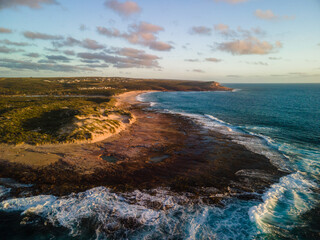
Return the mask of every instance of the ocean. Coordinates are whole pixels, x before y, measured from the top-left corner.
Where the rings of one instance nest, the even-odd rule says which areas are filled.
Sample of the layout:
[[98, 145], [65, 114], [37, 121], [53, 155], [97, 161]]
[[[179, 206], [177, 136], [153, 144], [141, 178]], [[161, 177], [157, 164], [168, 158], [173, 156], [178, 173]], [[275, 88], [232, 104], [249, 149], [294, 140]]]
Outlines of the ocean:
[[60, 197], [44, 195], [21, 198], [12, 198], [10, 192], [19, 184], [9, 179], [0, 179], [0, 232], [4, 239], [320, 239], [320, 84], [228, 84], [235, 91], [229, 92], [159, 92], [143, 94], [138, 97], [139, 101], [148, 102], [153, 110], [186, 116], [202, 126], [228, 135], [235, 142], [256, 153], [264, 155], [277, 167], [288, 174], [267, 189], [259, 198], [252, 200], [243, 200], [235, 198], [228, 198], [219, 205], [209, 205], [205, 203], [193, 203], [188, 198], [188, 194], [178, 194], [166, 189], [156, 189], [143, 192], [138, 190], [128, 193], [114, 193], [103, 186], [81, 193]]

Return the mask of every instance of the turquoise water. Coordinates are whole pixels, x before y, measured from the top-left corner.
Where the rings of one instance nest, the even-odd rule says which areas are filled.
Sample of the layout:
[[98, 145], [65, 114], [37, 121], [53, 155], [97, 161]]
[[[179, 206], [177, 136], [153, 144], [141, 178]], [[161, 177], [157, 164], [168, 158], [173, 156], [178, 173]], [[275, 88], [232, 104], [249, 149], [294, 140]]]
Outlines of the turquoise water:
[[0, 234], [7, 239], [75, 239], [320, 239], [320, 193], [319, 189], [320, 167], [320, 84], [300, 85], [250, 85], [228, 85], [236, 90], [232, 92], [163, 92], [140, 95], [140, 101], [151, 102], [150, 107], [156, 110], [184, 115], [204, 127], [227, 134], [236, 142], [243, 145], [252, 151], [266, 155], [274, 165], [288, 173], [262, 195], [262, 200], [249, 200], [229, 199], [224, 201], [224, 206], [215, 206], [197, 202], [193, 203], [186, 194], [179, 195], [167, 189], [155, 189], [151, 191], [115, 194], [105, 187], [94, 188], [82, 193], [61, 197], [43, 195], [25, 198], [12, 198], [10, 192], [15, 188], [15, 184], [0, 184]]

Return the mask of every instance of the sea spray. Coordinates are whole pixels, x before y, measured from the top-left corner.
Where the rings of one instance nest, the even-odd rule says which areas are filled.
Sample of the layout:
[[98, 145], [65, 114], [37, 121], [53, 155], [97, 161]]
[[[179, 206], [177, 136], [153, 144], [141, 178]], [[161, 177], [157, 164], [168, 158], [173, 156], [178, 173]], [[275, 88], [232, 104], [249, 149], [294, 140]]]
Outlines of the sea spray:
[[[270, 237], [276, 239], [284, 237], [303, 236], [302, 239], [313, 239], [313, 231], [320, 232], [319, 227], [312, 231], [302, 216], [312, 211], [319, 206], [320, 200], [319, 191], [320, 169], [320, 152], [319, 143], [320, 129], [317, 123], [320, 116], [320, 85], [247, 85], [231, 85], [229, 86], [242, 91], [227, 92], [218, 94], [214, 92], [156, 93], [145, 96], [143, 100], [159, 103], [152, 109], [182, 115], [191, 118], [203, 126], [226, 135], [253, 152], [265, 155], [276, 166], [290, 175], [281, 178], [278, 184], [274, 184], [263, 196], [263, 201], [250, 209], [249, 213], [252, 224], [258, 227], [256, 235], [264, 239]], [[253, 171], [247, 172], [243, 170], [237, 174], [259, 174]], [[303, 229], [303, 233], [292, 229]]]
[[35, 215], [44, 219], [47, 224], [51, 224], [57, 227], [63, 227], [69, 229], [69, 233], [71, 237], [82, 236], [85, 230], [88, 226], [82, 224], [88, 224], [89, 219], [90, 228], [96, 229], [96, 236], [91, 236], [90, 239], [96, 238], [101, 239], [111, 238], [124, 239], [130, 234], [130, 239], [150, 239], [174, 237], [184, 239], [210, 239], [214, 236], [220, 239], [248, 239], [255, 235], [256, 229], [250, 222], [247, 212], [257, 202], [251, 201], [251, 202], [235, 199], [229, 199], [224, 201], [224, 206], [219, 206], [209, 205], [199, 202], [195, 202], [185, 194], [180, 194], [169, 191], [165, 189], [155, 189], [147, 191], [141, 191], [137, 190], [130, 193], [113, 193], [107, 188], [103, 187], [99, 187], [77, 194], [73, 194], [63, 197], [58, 197], [47, 195], [43, 195], [32, 197], [10, 199], [0, 202], [0, 211], [5, 212], [21, 212], [23, 218], [31, 218]]

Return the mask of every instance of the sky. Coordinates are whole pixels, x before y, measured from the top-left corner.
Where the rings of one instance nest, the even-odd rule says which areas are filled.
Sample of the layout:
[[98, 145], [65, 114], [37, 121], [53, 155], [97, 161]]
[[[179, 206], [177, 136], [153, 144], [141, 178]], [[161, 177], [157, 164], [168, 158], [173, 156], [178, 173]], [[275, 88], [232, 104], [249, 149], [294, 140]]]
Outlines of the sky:
[[58, 77], [89, 76], [149, 78], [215, 81], [226, 83], [320, 83], [320, 0], [160, 0], [15, 0], [0, 0], [0, 77]]

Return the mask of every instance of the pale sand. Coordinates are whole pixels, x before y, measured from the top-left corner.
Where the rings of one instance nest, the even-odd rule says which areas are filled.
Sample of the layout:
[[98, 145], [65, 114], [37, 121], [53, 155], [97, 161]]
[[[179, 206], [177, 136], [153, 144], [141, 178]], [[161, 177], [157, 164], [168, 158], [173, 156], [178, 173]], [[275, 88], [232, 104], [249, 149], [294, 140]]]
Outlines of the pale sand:
[[[79, 156], [83, 155], [90, 156], [92, 152], [98, 151], [97, 144], [114, 136], [119, 134], [133, 124], [136, 120], [135, 116], [128, 121], [125, 117], [121, 118], [120, 116], [110, 115], [110, 118], [116, 120], [120, 120], [120, 126], [114, 133], [108, 132], [104, 134], [100, 134], [94, 135], [92, 140], [88, 141], [77, 141], [73, 143], [53, 144], [47, 144], [36, 146], [25, 144], [13, 146], [15, 145], [0, 144], [0, 161], [6, 161], [12, 163], [23, 164], [35, 168], [44, 167], [57, 162], [68, 156], [73, 159], [78, 157], [79, 163], [82, 162]], [[115, 105], [117, 107], [129, 108], [133, 104], [139, 103], [136, 98], [140, 94], [153, 91], [133, 91], [117, 95], [115, 98], [117, 101]], [[92, 164], [96, 164], [97, 158], [96, 154], [92, 154]], [[84, 164], [90, 165], [91, 161], [86, 157], [87, 162]]]
[[135, 104], [142, 103], [137, 100], [137, 96], [144, 93], [156, 92], [160, 92], [159, 91], [149, 90], [150, 91], [144, 90], [140, 91], [132, 91], [123, 93], [116, 96], [115, 99], [117, 100], [116, 105], [116, 106], [121, 107], [126, 107]]

